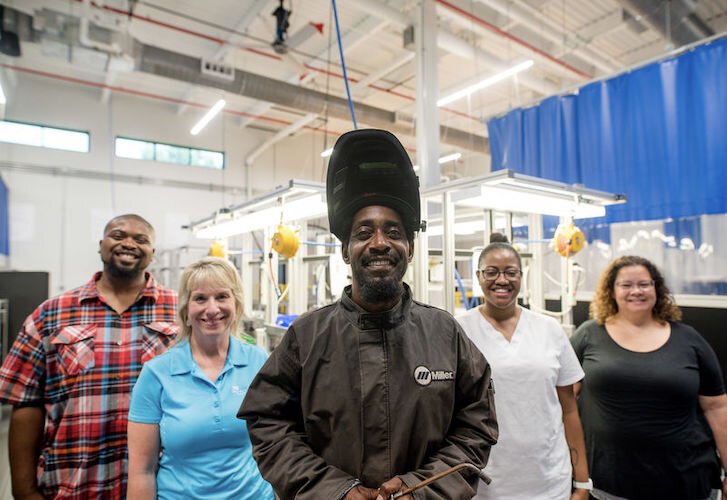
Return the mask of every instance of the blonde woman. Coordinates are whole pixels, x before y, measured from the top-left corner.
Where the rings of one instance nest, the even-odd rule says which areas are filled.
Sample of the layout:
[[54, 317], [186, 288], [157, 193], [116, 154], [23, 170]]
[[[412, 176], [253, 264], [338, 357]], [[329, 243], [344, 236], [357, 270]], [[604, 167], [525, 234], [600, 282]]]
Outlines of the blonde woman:
[[679, 322], [682, 314], [673, 301], [662, 275], [653, 263], [639, 256], [624, 256], [613, 261], [602, 273], [591, 308], [593, 319], [581, 325], [571, 341], [586, 374], [578, 401], [586, 439], [588, 459], [595, 488], [592, 493], [595, 498], [605, 500], [627, 499], [632, 500], [651, 499], [670, 500], [726, 498], [711, 489], [725, 490], [719, 481], [720, 465], [716, 452], [718, 448], [723, 461], [727, 455], [727, 398], [719, 363], [710, 346], [693, 328]]
[[174, 348], [145, 364], [132, 394], [128, 425], [129, 471], [128, 499], [165, 499], [198, 498], [268, 500], [274, 499], [272, 488], [262, 478], [252, 455], [251, 444], [244, 421], [238, 420], [236, 414], [249, 384], [266, 359], [265, 353], [256, 347], [244, 344], [235, 337], [243, 309], [241, 281], [235, 268], [225, 259], [208, 257], [190, 265], [182, 274], [179, 295], [178, 320], [181, 326], [180, 339]]

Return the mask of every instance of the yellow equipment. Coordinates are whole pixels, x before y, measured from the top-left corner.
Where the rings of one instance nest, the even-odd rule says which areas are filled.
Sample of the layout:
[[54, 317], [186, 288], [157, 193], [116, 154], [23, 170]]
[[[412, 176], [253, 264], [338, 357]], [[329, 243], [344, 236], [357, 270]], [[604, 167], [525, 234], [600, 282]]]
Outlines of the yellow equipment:
[[585, 237], [583, 232], [574, 225], [573, 220], [566, 224], [559, 224], [554, 235], [553, 242], [555, 249], [561, 256], [566, 257], [575, 254], [583, 248], [585, 244]]
[[299, 247], [299, 239], [296, 230], [289, 226], [281, 224], [278, 227], [277, 231], [272, 238], [272, 248], [278, 253], [288, 259], [295, 256]]
[[215, 240], [210, 247], [208, 254], [208, 256], [215, 257], [226, 258], [227, 254], [226, 249], [224, 243], [220, 240]]

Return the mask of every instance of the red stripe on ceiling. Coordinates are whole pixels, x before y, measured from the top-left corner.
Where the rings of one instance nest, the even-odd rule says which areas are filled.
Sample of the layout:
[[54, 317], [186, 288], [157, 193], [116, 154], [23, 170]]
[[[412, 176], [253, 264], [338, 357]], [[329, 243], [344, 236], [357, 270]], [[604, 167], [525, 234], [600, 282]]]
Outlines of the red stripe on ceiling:
[[[224, 39], [205, 34], [151, 18], [147, 16], [142, 16], [120, 9], [105, 5], [99, 6], [95, 2], [91, 2], [92, 6], [120, 15], [128, 16], [140, 21], [142, 21], [193, 36], [199, 37], [212, 42], [222, 45], [229, 44]], [[372, 83], [366, 86], [377, 91], [382, 92], [410, 101], [416, 101], [413, 96], [382, 87]], [[280, 56], [258, 49], [248, 47], [236, 46], [239, 48], [257, 55], [280, 61], [284, 60]], [[316, 72], [329, 75], [342, 80], [344, 75], [315, 67], [309, 64], [304, 64], [305, 68]], [[448, 108], [441, 108], [442, 110], [461, 117], [480, 122], [480, 118]], [[349, 77], [348, 81], [356, 84], [359, 80]], [[83, 0], [76, 0], [77, 3]]]
[[458, 7], [445, 0], [435, 0], [440, 4], [475, 22], [491, 31], [495, 32], [501, 36], [513, 41], [522, 46], [561, 66], [578, 75], [589, 80], [594, 77], [576, 68], [564, 61], [553, 56], [525, 41], [519, 38], [514, 36], [498, 27], [473, 14]]

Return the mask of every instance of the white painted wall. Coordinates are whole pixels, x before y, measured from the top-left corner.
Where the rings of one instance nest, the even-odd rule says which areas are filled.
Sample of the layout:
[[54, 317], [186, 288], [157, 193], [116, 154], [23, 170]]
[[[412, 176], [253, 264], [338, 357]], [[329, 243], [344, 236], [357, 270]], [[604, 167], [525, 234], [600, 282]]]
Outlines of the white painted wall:
[[[209, 242], [196, 240], [181, 225], [208, 216], [219, 208], [244, 202], [247, 188], [244, 161], [246, 154], [271, 135], [267, 132], [238, 126], [236, 116], [217, 117], [197, 138], [188, 133], [201, 111], [190, 110], [180, 116], [176, 112], [176, 105], [151, 98], [114, 93], [108, 102], [101, 102], [101, 90], [38, 76], [17, 74], [18, 82], [7, 105], [5, 119], [90, 131], [92, 152], [85, 154], [0, 143], [0, 174], [9, 188], [10, 254], [9, 269], [50, 271], [50, 293], [55, 294], [85, 282], [101, 266], [97, 251], [104, 223], [115, 214], [134, 212], [146, 217], [157, 229], [157, 250], [175, 248], [183, 245], [208, 246]], [[323, 147], [323, 134], [304, 132], [268, 150], [258, 158], [248, 173], [255, 197], [293, 178], [323, 181], [325, 165], [319, 154]], [[227, 166], [225, 171], [117, 158], [113, 154], [113, 140], [117, 135], [194, 147], [225, 151]], [[59, 167], [94, 172], [136, 175], [154, 179], [153, 183], [135, 183], [82, 178], [29, 172], [27, 166]], [[214, 191], [204, 187], [192, 189], [163, 185], [168, 180], [180, 180], [237, 189], [235, 193]]]

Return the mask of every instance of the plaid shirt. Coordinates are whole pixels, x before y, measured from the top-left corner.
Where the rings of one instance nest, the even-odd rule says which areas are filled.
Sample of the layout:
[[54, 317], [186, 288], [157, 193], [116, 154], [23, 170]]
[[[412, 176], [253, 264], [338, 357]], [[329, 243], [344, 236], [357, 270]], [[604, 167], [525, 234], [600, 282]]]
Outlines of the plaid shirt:
[[179, 330], [174, 323], [177, 301], [176, 293], [161, 286], [148, 273], [146, 286], [132, 306], [120, 315], [113, 310], [99, 294], [96, 283], [101, 276], [100, 271], [85, 285], [44, 302], [26, 320], [7, 358], [0, 369], [0, 402], [23, 406], [44, 404], [46, 415], [45, 434], [38, 466], [39, 488], [46, 498], [81, 499], [124, 499], [126, 494], [127, 434], [127, 417], [131, 390], [138, 377], [143, 363], [166, 350]]

